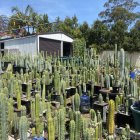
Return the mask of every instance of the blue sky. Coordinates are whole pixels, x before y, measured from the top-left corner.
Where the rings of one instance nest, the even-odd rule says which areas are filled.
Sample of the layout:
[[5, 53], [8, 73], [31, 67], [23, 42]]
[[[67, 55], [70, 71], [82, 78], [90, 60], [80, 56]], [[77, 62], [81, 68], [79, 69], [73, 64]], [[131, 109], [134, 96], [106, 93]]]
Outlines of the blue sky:
[[[81, 23], [84, 21], [87, 21], [90, 25], [98, 18], [98, 13], [104, 9], [103, 6], [106, 1], [107, 0], [86, 0], [88, 1], [82, 0], [0, 0], [0, 15], [5, 15], [10, 16], [11, 14], [11, 7], [16, 6], [18, 6], [20, 9], [24, 10], [25, 8], [28, 4], [32, 6], [35, 10], [37, 12], [41, 14], [47, 13], [49, 17], [50, 21], [54, 21], [57, 16], [58, 16], [62, 19], [63, 19], [67, 16], [71, 17], [75, 14], [78, 18], [78, 22]], [[135, 10], [140, 12], [140, 7], [139, 7]], [[140, 0], [136, 0], [139, 1], [140, 3]]]

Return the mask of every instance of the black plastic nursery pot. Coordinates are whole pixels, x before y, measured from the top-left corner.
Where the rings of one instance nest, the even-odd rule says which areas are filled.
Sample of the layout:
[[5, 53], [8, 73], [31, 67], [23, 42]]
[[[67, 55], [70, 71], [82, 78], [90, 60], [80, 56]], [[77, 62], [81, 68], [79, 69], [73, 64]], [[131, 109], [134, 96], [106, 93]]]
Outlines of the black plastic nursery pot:
[[15, 66], [13, 64], [13, 72], [14, 74], [18, 72], [19, 73], [21, 72], [21, 68], [23, 70], [23, 74], [26, 73], [26, 68], [25, 67]]
[[27, 92], [27, 85], [28, 84], [24, 83], [22, 85], [22, 90], [23, 92]]
[[70, 90], [70, 96], [71, 96], [75, 95], [76, 91], [76, 87], [71, 87]]
[[119, 111], [116, 115], [116, 125], [119, 127], [126, 127], [126, 124], [130, 124], [129, 125], [131, 129], [134, 128], [134, 123], [133, 116], [131, 114], [127, 114], [120, 112]]
[[90, 97], [90, 107], [92, 108], [95, 101], [98, 101], [98, 96], [97, 95], [93, 95], [93, 97]]
[[119, 93], [121, 88], [122, 87], [116, 86], [111, 87], [113, 88], [112, 93]]
[[69, 98], [71, 95], [71, 88], [68, 88], [64, 91], [66, 91], [66, 98]]
[[100, 93], [101, 87], [100, 85], [94, 85], [94, 94], [98, 94], [97, 95]]
[[96, 101], [95, 103], [94, 101], [93, 108], [96, 112], [99, 111], [101, 112], [101, 116], [103, 120], [103, 122], [106, 122], [106, 118], [107, 118], [106, 114], [108, 106], [108, 103], [103, 102], [102, 104], [99, 104], [99, 101]]
[[4, 62], [4, 63], [3, 67], [4, 65], [3, 70], [6, 70], [9, 64], [11, 64], [11, 62]]
[[61, 102], [60, 101], [60, 95], [52, 94], [51, 97], [51, 101]]
[[139, 108], [134, 106], [135, 105], [131, 105], [130, 109], [131, 109], [133, 117], [134, 117], [134, 126], [136, 131], [140, 132], [140, 109]]
[[115, 98], [118, 94], [118, 96], [122, 94], [118, 93], [113, 93], [109, 90], [105, 89], [101, 89], [99, 92], [102, 94], [103, 98], [103, 100], [106, 100], [106, 97], [108, 93], [109, 99], [115, 100]]

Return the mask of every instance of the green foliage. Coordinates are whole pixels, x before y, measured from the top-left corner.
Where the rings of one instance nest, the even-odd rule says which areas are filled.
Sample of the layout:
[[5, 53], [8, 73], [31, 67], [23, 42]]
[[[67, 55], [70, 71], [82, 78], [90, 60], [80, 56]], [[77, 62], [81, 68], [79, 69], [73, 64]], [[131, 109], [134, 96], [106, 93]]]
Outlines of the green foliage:
[[86, 43], [84, 39], [75, 39], [73, 45], [73, 56], [79, 57], [83, 57], [84, 55], [85, 49], [86, 47]]

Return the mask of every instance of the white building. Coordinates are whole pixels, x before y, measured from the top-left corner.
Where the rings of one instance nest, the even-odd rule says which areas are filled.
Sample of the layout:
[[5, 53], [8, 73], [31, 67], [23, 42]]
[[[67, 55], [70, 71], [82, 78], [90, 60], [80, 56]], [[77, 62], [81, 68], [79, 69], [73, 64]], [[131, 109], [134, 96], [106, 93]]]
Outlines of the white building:
[[3, 54], [5, 50], [9, 51], [10, 52], [14, 51], [18, 52], [22, 54], [28, 54], [34, 56], [38, 53], [42, 51], [46, 51], [49, 53], [47, 54], [52, 54], [52, 56], [55, 52], [57, 56], [58, 55], [62, 57], [65, 56], [71, 56], [72, 54], [72, 47], [73, 39], [69, 36], [65, 34], [62, 32], [57, 32], [53, 33], [49, 33], [37, 35], [33, 35], [17, 38], [13, 38], [1, 39], [0, 42], [1, 51]]

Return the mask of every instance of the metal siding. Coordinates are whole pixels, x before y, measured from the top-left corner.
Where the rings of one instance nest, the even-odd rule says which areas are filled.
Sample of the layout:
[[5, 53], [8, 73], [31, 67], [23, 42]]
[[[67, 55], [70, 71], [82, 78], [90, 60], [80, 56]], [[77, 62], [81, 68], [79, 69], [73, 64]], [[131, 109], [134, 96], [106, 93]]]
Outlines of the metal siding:
[[37, 44], [36, 39], [36, 37], [35, 36], [33, 37], [23, 38], [19, 39], [11, 40], [5, 42], [5, 49], [10, 49], [8, 50], [13, 49], [18, 49], [21, 54], [24, 55], [28, 55], [28, 54], [33, 56], [37, 54], [37, 47], [36, 42]]

